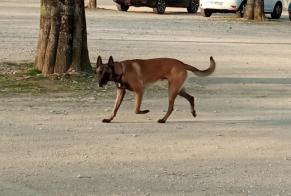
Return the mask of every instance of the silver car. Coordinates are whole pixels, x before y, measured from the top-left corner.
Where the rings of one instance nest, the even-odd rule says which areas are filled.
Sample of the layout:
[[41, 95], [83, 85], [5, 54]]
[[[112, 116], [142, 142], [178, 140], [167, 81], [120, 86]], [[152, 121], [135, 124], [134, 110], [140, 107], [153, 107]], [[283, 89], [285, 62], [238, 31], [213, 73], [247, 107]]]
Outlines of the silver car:
[[[206, 17], [210, 17], [212, 13], [236, 13], [238, 16], [243, 17], [243, 16], [247, 2], [247, 0], [200, 0], [200, 4], [201, 14]], [[264, 0], [264, 12], [267, 14], [271, 14], [272, 19], [278, 19], [281, 17], [283, 5], [281, 0]]]

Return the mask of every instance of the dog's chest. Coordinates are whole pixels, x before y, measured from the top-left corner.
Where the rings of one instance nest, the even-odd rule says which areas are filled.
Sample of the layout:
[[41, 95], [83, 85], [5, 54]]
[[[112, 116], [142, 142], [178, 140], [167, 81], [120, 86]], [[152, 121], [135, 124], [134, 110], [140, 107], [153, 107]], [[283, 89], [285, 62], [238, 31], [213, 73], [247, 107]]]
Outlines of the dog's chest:
[[128, 90], [133, 91], [133, 87], [127, 82], [121, 82], [123, 83], [119, 82], [117, 83], [116, 84], [117, 88], [127, 89]]

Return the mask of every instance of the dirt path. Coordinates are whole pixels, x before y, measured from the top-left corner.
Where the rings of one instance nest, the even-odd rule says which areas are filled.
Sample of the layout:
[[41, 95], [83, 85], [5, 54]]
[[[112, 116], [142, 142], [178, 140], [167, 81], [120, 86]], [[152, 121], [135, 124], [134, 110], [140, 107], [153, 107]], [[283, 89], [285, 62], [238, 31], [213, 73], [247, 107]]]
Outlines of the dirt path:
[[[209, 55], [213, 55], [218, 63], [218, 69], [212, 77], [206, 78], [189, 77], [186, 87], [190, 93], [196, 96], [198, 116], [196, 120], [191, 117], [188, 104], [181, 98], [177, 99], [175, 110], [167, 124], [159, 124], [155, 121], [163, 115], [167, 105], [167, 94], [162, 84], [158, 93], [152, 89], [147, 92], [142, 107], [150, 109], [151, 113], [144, 115], [133, 115], [132, 94], [128, 94], [113, 124], [102, 124], [101, 120], [109, 114], [114, 100], [113, 96], [101, 97], [94, 92], [49, 93], [43, 94], [16, 93], [0, 96], [0, 195], [283, 195], [291, 195], [291, 66], [290, 62], [291, 46], [291, 29], [286, 13], [279, 22], [275, 21], [258, 24], [237, 20], [230, 16], [225, 17], [218, 15], [209, 19], [180, 13], [171, 13], [161, 16], [146, 12], [136, 12], [122, 13], [110, 10], [87, 11], [89, 44], [91, 61], [101, 54], [105, 59], [111, 54], [115, 59], [144, 58], [167, 56], [174, 57], [202, 68], [207, 67]], [[0, 1], [0, 61], [33, 61], [38, 29], [38, 2], [31, 0], [16, 7], [12, 7], [21, 1]]]

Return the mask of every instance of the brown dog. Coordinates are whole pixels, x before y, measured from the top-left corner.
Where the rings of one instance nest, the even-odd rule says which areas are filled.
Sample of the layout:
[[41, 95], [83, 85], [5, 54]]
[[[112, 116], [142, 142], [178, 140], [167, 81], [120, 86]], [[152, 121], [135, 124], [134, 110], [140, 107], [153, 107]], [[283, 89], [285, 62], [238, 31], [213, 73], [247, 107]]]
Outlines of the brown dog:
[[168, 80], [168, 89], [169, 101], [168, 110], [164, 117], [157, 122], [164, 124], [172, 112], [174, 107], [174, 102], [177, 95], [180, 95], [189, 101], [191, 108], [191, 112], [194, 117], [196, 117], [196, 112], [194, 108], [194, 97], [188, 94], [183, 87], [183, 85], [187, 77], [187, 70], [192, 71], [195, 75], [202, 76], [208, 76], [214, 72], [216, 64], [212, 56], [210, 59], [210, 67], [205, 70], [200, 70], [175, 59], [167, 58], [159, 58], [144, 60], [137, 59], [133, 60], [127, 60], [119, 62], [114, 62], [111, 55], [107, 64], [103, 64], [100, 55], [97, 60], [97, 65], [96, 69], [99, 85], [101, 87], [111, 81], [115, 82], [117, 85], [117, 94], [114, 107], [112, 112], [110, 118], [102, 120], [105, 123], [110, 123], [115, 116], [120, 106], [125, 94], [126, 90], [127, 89], [134, 92], [135, 96], [135, 114], [144, 114], [149, 112], [149, 110], [140, 110], [144, 90], [146, 85], [153, 83], [159, 80]]

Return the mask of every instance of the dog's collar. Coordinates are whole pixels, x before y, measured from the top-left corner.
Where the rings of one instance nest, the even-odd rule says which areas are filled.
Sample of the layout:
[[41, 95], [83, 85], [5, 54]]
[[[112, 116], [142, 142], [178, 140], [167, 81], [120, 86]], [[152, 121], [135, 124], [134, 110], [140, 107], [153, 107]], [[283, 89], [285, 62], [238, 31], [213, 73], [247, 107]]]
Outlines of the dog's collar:
[[117, 86], [121, 88], [124, 87], [124, 83], [122, 81], [123, 76], [125, 72], [125, 68], [121, 62], [120, 64], [122, 69], [122, 73], [120, 74], [115, 74], [114, 72], [115, 78], [114, 76], [114, 81], [117, 85]]
[[118, 83], [122, 83], [122, 78], [123, 74], [119, 74], [121, 75], [115, 75], [114, 82]]

